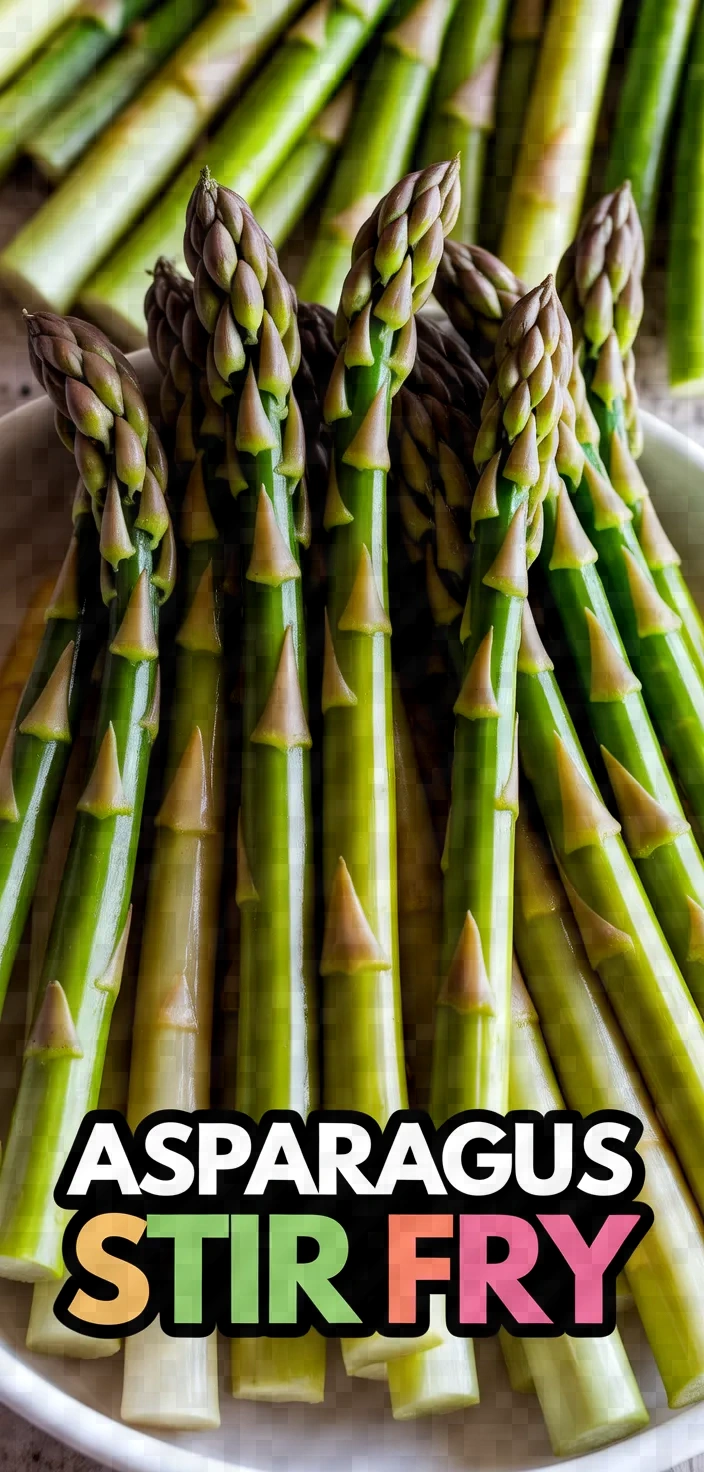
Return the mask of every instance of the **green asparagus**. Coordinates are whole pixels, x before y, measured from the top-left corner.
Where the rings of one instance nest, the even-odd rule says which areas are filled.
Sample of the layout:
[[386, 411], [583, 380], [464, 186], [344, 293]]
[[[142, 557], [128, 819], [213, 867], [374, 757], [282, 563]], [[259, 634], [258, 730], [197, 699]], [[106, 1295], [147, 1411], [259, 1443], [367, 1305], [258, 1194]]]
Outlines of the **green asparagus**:
[[[649, 1418], [617, 1328], [609, 1336], [590, 1338], [525, 1338], [523, 1346], [555, 1456], [577, 1455], [614, 1441], [646, 1425]], [[514, 960], [512, 994], [510, 1108], [518, 1110], [535, 1110], [545, 1113], [565, 1107], [540, 1030], [536, 1014]]]
[[522, 810], [517, 829], [515, 935], [518, 954], [568, 1106], [586, 1115], [598, 1110], [620, 1108], [643, 1119], [644, 1131], [639, 1147], [646, 1165], [646, 1181], [642, 1197], [654, 1211], [654, 1225], [632, 1255], [625, 1271], [672, 1407], [688, 1404], [704, 1396], [704, 1231], [701, 1218], [646, 1091], [599, 979], [589, 966], [580, 935], [544, 843]]
[[[104, 132], [73, 171], [3, 251], [0, 260], [0, 277], [24, 304], [48, 304], [55, 310], [65, 310], [75, 298], [81, 285], [160, 190], [214, 113], [250, 73], [277, 34], [297, 10], [300, 0], [262, 0], [250, 11], [222, 4], [214, 8], [129, 109]], [[152, 268], [159, 251], [158, 242], [138, 268], [140, 310], [144, 288], [144, 271]], [[189, 193], [180, 203], [180, 225]]]
[[399, 15], [396, 11], [385, 33], [357, 106], [353, 122], [324, 205], [321, 227], [300, 278], [301, 297], [323, 303], [334, 310], [337, 306], [355, 235], [377, 202], [409, 164], [453, 0], [405, 0]]
[[76, 0], [0, 0], [0, 86], [10, 79], [59, 26], [68, 19], [75, 8]]
[[121, 46], [85, 84], [77, 93], [57, 109], [55, 100], [50, 114], [25, 135], [25, 149], [48, 179], [55, 183], [71, 169], [93, 140], [112, 121], [161, 63], [192, 30], [208, 8], [209, 0], [167, 0], [140, 24], [130, 27]]
[[622, 83], [617, 114], [612, 127], [605, 186], [608, 191], [616, 189], [626, 180], [630, 181], [647, 243], [651, 240], [655, 224], [655, 215], [668, 140], [693, 25], [698, 6], [695, 0], [644, 0], [638, 11], [636, 30], [627, 55], [626, 72]]
[[632, 509], [634, 525], [659, 594], [680, 618], [683, 636], [700, 675], [704, 676], [704, 624], [680, 570], [680, 558], [665, 536], [629, 449], [640, 450], [640, 428], [634, 378], [633, 346], [643, 311], [642, 267], [644, 255], [642, 231], [628, 183], [602, 199], [586, 217], [560, 268], [565, 304], [584, 349], [582, 365], [589, 402], [600, 430], [600, 452], [611, 481]]
[[546, 19], [546, 0], [513, 0], [502, 54], [497, 87], [495, 127], [486, 176], [480, 234], [481, 240], [493, 250], [498, 244], [540, 53]]
[[[204, 157], [215, 176], [253, 203], [291, 153], [324, 104], [329, 100], [389, 5], [391, 0], [335, 0], [330, 12], [317, 1], [292, 28], [210, 142]], [[179, 259], [183, 216], [195, 181], [192, 163], [181, 172], [163, 198], [82, 290], [80, 298], [92, 316], [131, 343], [143, 333], [143, 277], [159, 253]], [[288, 0], [287, 16], [295, 6]]]
[[[291, 386], [299, 355], [294, 295], [278, 266], [275, 253], [242, 198], [220, 186], [204, 171], [188, 207], [184, 248], [194, 278], [194, 304], [208, 335], [207, 370], [210, 395], [225, 408], [235, 440], [230, 487], [238, 502], [245, 597], [242, 795], [238, 835], [237, 890], [241, 928], [236, 1106], [256, 1119], [271, 1108], [289, 1108], [307, 1116], [317, 1097], [312, 928], [312, 854], [310, 824], [309, 732], [306, 715], [306, 660], [299, 559], [294, 518], [296, 490], [306, 469], [301, 417]], [[233, 1386], [235, 1394], [266, 1399], [322, 1400], [325, 1374], [325, 1341], [313, 1331], [302, 1340], [233, 1340]]]
[[[415, 357], [415, 312], [430, 295], [445, 234], [453, 227], [459, 206], [456, 162], [407, 176], [384, 198], [356, 236], [352, 265], [342, 291], [338, 322], [342, 343], [325, 399], [323, 416], [333, 429], [333, 456], [324, 525], [331, 534], [322, 706], [324, 715], [324, 877], [327, 908], [321, 967], [324, 980], [323, 1033], [326, 1106], [364, 1110], [382, 1124], [407, 1101], [403, 1061], [397, 914], [396, 824], [386, 549], [386, 480], [389, 467], [388, 432], [392, 392], [409, 372]], [[443, 1342], [445, 1329], [432, 1327], [425, 1339], [363, 1339], [342, 1341], [348, 1371]]]
[[550, 9], [504, 222], [500, 253], [511, 268], [531, 285], [549, 270], [555, 270], [562, 254], [576, 228], [585, 187], [600, 104], [622, 0], [601, 0], [596, 9], [591, 0], [564, 0]]
[[429, 109], [429, 116], [422, 143], [421, 162], [430, 163], [439, 158], [460, 155], [462, 202], [454, 234], [460, 240], [476, 241], [480, 223], [480, 202], [484, 181], [487, 144], [494, 126], [495, 100], [502, 41], [508, 0], [459, 0], [447, 31]]
[[256, 214], [259, 224], [278, 249], [290, 236], [316, 196], [329, 173], [333, 160], [343, 144], [355, 106], [356, 90], [354, 83], [348, 82], [315, 119], [304, 138], [266, 188], [256, 199]]
[[683, 101], [675, 156], [673, 209], [671, 214], [668, 271], [668, 341], [670, 382], [674, 393], [683, 396], [699, 396], [704, 384], [704, 188], [702, 181], [702, 161], [704, 157], [704, 15], [700, 13], [697, 20], [683, 90]]
[[651, 909], [620, 834], [620, 826], [605, 807], [588, 766], [529, 607], [525, 603], [517, 691], [520, 753], [523, 769], [534, 790], [563, 878], [589, 961], [598, 972], [700, 1207], [704, 1200], [704, 1026]]
[[135, 380], [110, 351], [101, 334], [46, 316], [28, 319], [33, 359], [51, 373], [55, 393], [63, 387], [65, 424], [72, 424], [74, 453], [99, 521], [104, 595], [110, 606], [110, 644], [103, 679], [92, 766], [80, 803], [42, 972], [42, 985], [25, 1051], [22, 1075], [0, 1174], [0, 1272], [5, 1276], [34, 1280], [58, 1277], [62, 1269], [61, 1238], [67, 1215], [53, 1204], [53, 1189], [81, 1119], [97, 1102], [112, 1010], [119, 988], [130, 923], [130, 896], [148, 764], [156, 720], [159, 599], [167, 598], [173, 582], [172, 531], [165, 499], [166, 463]]

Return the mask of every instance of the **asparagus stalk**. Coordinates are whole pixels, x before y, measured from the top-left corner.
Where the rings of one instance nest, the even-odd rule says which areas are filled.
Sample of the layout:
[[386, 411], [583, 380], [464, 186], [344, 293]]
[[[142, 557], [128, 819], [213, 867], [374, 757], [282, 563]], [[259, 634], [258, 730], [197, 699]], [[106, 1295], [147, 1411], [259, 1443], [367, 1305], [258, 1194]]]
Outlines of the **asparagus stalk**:
[[3, 0], [0, 4], [0, 86], [7, 82], [39, 48], [50, 35], [61, 26], [75, 8], [76, 0]]
[[355, 237], [374, 205], [409, 166], [454, 0], [404, 0], [399, 17], [396, 12], [381, 39], [381, 44], [359, 102], [352, 126], [325, 202], [320, 229], [301, 276], [299, 287], [301, 296], [336, 309]]
[[55, 579], [49, 578], [39, 584], [34, 593], [0, 668], [0, 745], [4, 747], [22, 693], [33, 668], [44, 633], [46, 610], [50, 608]]
[[570, 0], [569, 4], [551, 6], [503, 226], [501, 253], [510, 267], [530, 284], [540, 279], [549, 270], [555, 270], [565, 248], [574, 233], [582, 203], [600, 104], [622, 0], [602, 0], [597, 9], [589, 0]]
[[64, 102], [108, 53], [123, 30], [133, 22], [146, 7], [148, 0], [126, 0], [108, 10], [96, 0], [92, 7], [87, 3], [65, 24], [48, 45], [33, 61], [0, 95], [0, 176], [9, 170], [26, 141], [56, 108], [60, 108]]
[[[648, 563], [667, 562], [669, 545], [649, 505], [643, 535], [648, 552], [648, 561], [634, 529], [632, 508], [623, 501], [623, 493], [643, 499], [643, 483], [633, 462], [622, 453], [618, 464], [629, 472], [619, 478], [621, 496], [616, 495], [598, 453], [600, 431], [589, 405], [584, 380], [575, 358], [571, 389], [576, 408], [576, 436], [585, 455], [584, 472], [577, 488], [565, 469], [563, 476], [581, 523], [598, 555], [600, 572], [627, 654], [643, 686], [646, 702], [664, 747], [669, 751], [701, 831], [704, 812], [704, 751], [700, 734], [704, 726], [704, 684], [680, 629], [679, 618], [661, 596]], [[501, 301], [478, 253], [473, 251], [471, 272], [463, 271], [468, 262], [467, 249], [450, 243], [444, 254], [451, 257], [449, 270], [442, 266], [438, 274], [438, 291], [458, 330], [483, 351], [495, 330], [496, 317], [503, 315]], [[649, 523], [653, 534], [645, 536]], [[692, 932], [690, 951], [696, 942]], [[490, 260], [486, 269], [494, 272]]]
[[[523, 1346], [555, 1455], [577, 1455], [612, 1442], [646, 1425], [649, 1418], [617, 1328], [608, 1337], [572, 1338], [566, 1335], [549, 1339], [525, 1338]], [[536, 1110], [545, 1113], [565, 1107], [540, 1030], [538, 1019], [514, 960], [512, 998], [510, 1107], [517, 1110]]]
[[[242, 792], [238, 839], [237, 896], [241, 914], [240, 982], [236, 1102], [239, 1109], [257, 1119], [272, 1107], [293, 1109], [305, 1116], [315, 1104], [317, 1089], [312, 943], [312, 851], [310, 833], [309, 733], [306, 715], [306, 655], [294, 497], [305, 468], [300, 414], [290, 386], [299, 355], [294, 295], [279, 268], [274, 251], [242, 199], [218, 185], [205, 170], [188, 207], [184, 250], [195, 277], [194, 304], [209, 338], [207, 355], [209, 391], [227, 414], [234, 443], [230, 487], [239, 498], [240, 538], [245, 597]], [[233, 1393], [253, 1398], [317, 1401], [324, 1397], [325, 1341], [313, 1331], [300, 1340], [232, 1341]]]
[[400, 973], [406, 1058], [416, 1107], [425, 1108], [427, 1104], [432, 1056], [433, 1016], [438, 986], [442, 923], [442, 876], [427, 799], [422, 784], [407, 718], [398, 686], [394, 680], [393, 697], [393, 723], [397, 825], [398, 904]]
[[480, 236], [493, 250], [498, 243], [521, 141], [525, 119], [534, 82], [545, 26], [546, 0], [513, 0], [501, 61], [497, 86], [495, 128], [486, 179]]
[[[316, 0], [311, 9], [296, 23], [211, 141], [205, 155], [215, 177], [253, 203], [291, 153], [349, 69], [361, 49], [371, 35], [391, 0], [336, 0], [329, 11]], [[139, 338], [143, 330], [142, 302], [144, 275], [160, 253], [179, 259], [184, 212], [193, 187], [194, 170], [192, 163], [181, 172], [160, 202], [84, 287], [80, 298], [93, 317], [129, 342]], [[293, 11], [292, 0], [287, 0], [286, 17]]]
[[633, 522], [659, 594], [681, 619], [682, 634], [700, 674], [704, 676], [704, 623], [681, 572], [679, 556], [666, 538], [648, 496], [647, 488], [629, 452], [629, 441], [637, 453], [641, 438], [634, 378], [633, 346], [643, 311], [642, 270], [644, 254], [642, 231], [629, 184], [625, 184], [611, 195], [604, 197], [586, 217], [561, 267], [566, 305], [583, 345], [583, 367], [589, 402], [600, 430], [600, 453], [614, 486], [619, 489], [633, 511]]
[[571, 366], [571, 333], [556, 298], [551, 278], [522, 299], [507, 317], [496, 344], [496, 373], [487, 396], [474, 459], [482, 473], [473, 501], [474, 552], [469, 595], [459, 635], [465, 646], [462, 688], [455, 704], [456, 723], [451, 805], [445, 854], [443, 986], [437, 1011], [430, 1111], [438, 1122], [463, 1109], [482, 1107], [504, 1112], [507, 1104], [512, 930], [513, 835], [517, 804], [515, 693], [522, 610], [527, 594], [526, 531], [529, 514], [553, 471], [558, 422]]
[[520, 750], [523, 767], [536, 795], [589, 960], [601, 978], [650, 1093], [700, 1206], [704, 1197], [704, 1025], [661, 932], [620, 835], [620, 826], [603, 805], [529, 610], [525, 604], [517, 692]]
[[[28, 999], [26, 1037], [29, 1033], [34, 1013], [35, 989], [32, 984], [34, 973], [39, 977], [62, 874], [68, 854], [75, 816], [75, 804], [82, 790], [81, 778], [88, 760], [94, 712], [87, 708], [84, 713], [69, 765], [45, 860], [48, 892], [45, 912], [36, 917], [37, 901], [33, 909], [30, 949], [30, 985]], [[37, 1281], [33, 1286], [31, 1309], [27, 1328], [26, 1345], [30, 1352], [91, 1360], [111, 1357], [121, 1349], [121, 1340], [93, 1337], [68, 1328], [55, 1317], [54, 1304], [66, 1281], [66, 1274], [58, 1280]], [[128, 954], [112, 1019], [99, 1098], [99, 1108], [126, 1111], [134, 1011], [134, 975]]]
[[[46, 303], [56, 310], [65, 310], [77, 294], [81, 285], [165, 184], [209, 119], [248, 75], [295, 10], [300, 0], [264, 0], [248, 11], [220, 4], [206, 17], [136, 101], [92, 146], [80, 163], [0, 255], [0, 275], [7, 286], [26, 304]], [[152, 267], [159, 250], [155, 248], [138, 270], [140, 303], [144, 288], [143, 271]], [[181, 222], [187, 199], [180, 200]]]
[[647, 243], [651, 241], [667, 144], [697, 7], [696, 0], [646, 0], [639, 8], [635, 34], [630, 47], [615, 120], [612, 128], [605, 186], [608, 191], [616, 189], [626, 180], [630, 180]]
[[[165, 795], [155, 823], [157, 828], [137, 989], [128, 1112], [132, 1129], [152, 1111], [206, 1109], [210, 1101], [210, 1055], [223, 845], [224, 774], [223, 767], [223, 722], [224, 676], [222, 650], [223, 544], [217, 532], [216, 473], [220, 446], [200, 436], [200, 456], [192, 472], [182, 512], [182, 539], [186, 546], [186, 612], [177, 636], [176, 687], [171, 717]], [[168, 1338], [157, 1322], [126, 1342], [121, 1418], [132, 1424], [160, 1425], [174, 1430], [219, 1426], [216, 1335], [198, 1339]]]
[[535, 1386], [526, 1355], [524, 1341], [514, 1337], [502, 1328], [499, 1332], [499, 1341], [511, 1389], [516, 1394], [535, 1394]]
[[257, 220], [278, 250], [289, 238], [326, 181], [335, 158], [342, 146], [352, 118], [356, 96], [356, 87], [348, 81], [314, 121], [303, 139], [266, 188], [256, 199]]
[[97, 643], [96, 539], [89, 499], [76, 497], [74, 534], [47, 608], [44, 633], [27, 683], [10, 721], [0, 765], [0, 1008], [4, 1001], [12, 969], [29, 911], [62, 785]]
[[97, 135], [112, 121], [158, 67], [190, 32], [206, 11], [209, 0], [168, 0], [144, 21], [127, 31], [122, 45], [64, 106], [54, 111], [28, 134], [25, 150], [51, 182], [55, 183], [67, 174]]
[[[0, 1270], [2, 1275], [35, 1281], [61, 1275], [61, 1240], [66, 1215], [53, 1205], [54, 1186], [81, 1119], [97, 1102], [112, 1011], [119, 986], [129, 928], [130, 894], [153, 729], [156, 683], [158, 596], [168, 596], [173, 580], [170, 521], [164, 498], [165, 461], [137, 384], [97, 333], [86, 328], [81, 335], [59, 319], [44, 316], [29, 320], [32, 356], [63, 401], [63, 411], [73, 427], [76, 459], [100, 520], [104, 595], [110, 602], [110, 649], [103, 677], [92, 768], [80, 803], [44, 963], [41, 992], [25, 1053], [22, 1074], [0, 1176]], [[155, 570], [153, 551], [163, 543]]]
[[[704, 915], [704, 860], [686, 819], [671, 774], [651, 722], [639, 682], [631, 666], [599, 574], [596, 551], [582, 529], [564, 482], [558, 481], [544, 502], [544, 535], [540, 563], [557, 608], [578, 675], [587, 716], [601, 750], [623, 825], [625, 841], [678, 965], [700, 1010], [704, 1010], [704, 967], [692, 942], [693, 916]], [[584, 456], [567, 421], [563, 417], [557, 465], [576, 482], [581, 479]]]
[[[358, 234], [341, 299], [338, 329], [343, 340], [325, 400], [325, 418], [333, 427], [334, 455], [325, 521], [331, 537], [323, 698], [324, 726], [324, 873], [327, 908], [321, 967], [324, 983], [323, 1032], [326, 1106], [362, 1110], [384, 1125], [395, 1110], [406, 1106], [399, 976], [395, 798], [386, 552], [386, 480], [389, 467], [388, 430], [392, 391], [411, 368], [415, 353], [414, 313], [430, 294], [445, 234], [453, 227], [459, 205], [456, 162], [405, 177], [379, 205]], [[342, 1347], [348, 1371], [439, 1343], [443, 1334], [432, 1329], [425, 1338], [345, 1340]]]
[[421, 149], [421, 161], [429, 164], [438, 158], [460, 155], [462, 203], [454, 234], [459, 240], [477, 240], [480, 220], [480, 200], [484, 180], [487, 145], [494, 126], [497, 81], [508, 0], [459, 0], [446, 34]]
[[681, 396], [695, 396], [701, 393], [704, 375], [704, 196], [701, 180], [701, 161], [704, 154], [704, 16], [700, 13], [695, 26], [694, 37], [683, 89], [683, 105], [677, 140], [674, 177], [673, 206], [670, 225], [667, 289], [668, 295], [668, 338], [670, 383], [673, 392]]
[[600, 982], [588, 963], [583, 944], [547, 850], [522, 810], [517, 831], [516, 856], [516, 947], [568, 1107], [587, 1113], [617, 1107], [641, 1117], [645, 1129], [639, 1147], [647, 1168], [643, 1198], [654, 1209], [654, 1225], [630, 1258], [625, 1273], [673, 1408], [699, 1400], [704, 1393], [704, 1321], [703, 1304], [704, 1230], [701, 1219]]

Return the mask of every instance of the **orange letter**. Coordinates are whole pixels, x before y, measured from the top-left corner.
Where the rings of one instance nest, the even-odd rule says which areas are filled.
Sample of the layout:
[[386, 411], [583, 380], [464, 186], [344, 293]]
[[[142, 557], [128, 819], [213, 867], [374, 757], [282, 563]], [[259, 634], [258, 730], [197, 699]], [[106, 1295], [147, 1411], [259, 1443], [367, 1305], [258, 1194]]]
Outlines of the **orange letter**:
[[78, 1289], [68, 1308], [71, 1314], [89, 1324], [106, 1326], [127, 1324], [141, 1315], [148, 1303], [150, 1289], [148, 1279], [138, 1267], [106, 1252], [103, 1246], [105, 1240], [112, 1237], [122, 1237], [135, 1244], [140, 1241], [146, 1227], [146, 1220], [124, 1213], [101, 1214], [87, 1222], [81, 1229], [76, 1240], [76, 1255], [82, 1266], [90, 1273], [113, 1285], [117, 1290], [116, 1296], [108, 1301], [97, 1299]]
[[452, 1237], [454, 1227], [452, 1215], [428, 1215], [389, 1216], [389, 1323], [415, 1324], [417, 1316], [417, 1285], [419, 1281], [447, 1281], [450, 1277], [450, 1263], [448, 1258], [418, 1257], [416, 1251], [417, 1238]]

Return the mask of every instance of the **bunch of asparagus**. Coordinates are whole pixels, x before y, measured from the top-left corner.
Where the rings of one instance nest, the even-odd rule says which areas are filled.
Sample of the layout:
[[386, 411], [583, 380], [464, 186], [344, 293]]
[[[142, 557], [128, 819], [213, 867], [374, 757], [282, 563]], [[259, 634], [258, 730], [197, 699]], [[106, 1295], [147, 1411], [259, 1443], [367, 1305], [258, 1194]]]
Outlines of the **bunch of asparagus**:
[[[130, 364], [95, 327], [44, 312], [27, 317], [32, 367], [56, 407], [56, 428], [79, 469], [69, 548], [55, 588], [42, 594], [44, 634], [31, 616], [0, 679], [7, 739], [0, 764], [0, 983], [6, 988], [48, 845], [66, 822], [70, 744], [92, 723], [94, 746], [29, 1004], [24, 1064], [0, 1173], [0, 1274], [35, 1283], [28, 1342], [33, 1351], [92, 1357], [120, 1347], [67, 1332], [53, 1316], [65, 1222], [52, 1189], [81, 1117], [116, 1083], [114, 1002], [131, 1009], [130, 968], [136, 973], [128, 1115], [133, 1126], [154, 1109], [208, 1107], [217, 973], [226, 970], [221, 1087], [232, 1104], [257, 1118], [270, 1108], [360, 1108], [382, 1124], [410, 1099], [440, 1122], [462, 1109], [623, 1108], [642, 1117], [646, 1188], [656, 1223], [628, 1263], [626, 1279], [673, 1407], [703, 1397], [704, 1161], [704, 628], [633, 456], [640, 438], [632, 352], [642, 309], [643, 237], [630, 189], [613, 190], [584, 219], [558, 274], [529, 291], [500, 259], [449, 239], [461, 209], [458, 160], [405, 175], [358, 226], [336, 314], [297, 302], [271, 240], [243, 198], [204, 171], [186, 207], [183, 255], [194, 280], [159, 259], [145, 300], [176, 519], [166, 498], [167, 461]], [[511, 1383], [537, 1395], [554, 1452], [572, 1456], [643, 1427], [648, 1417], [618, 1331], [604, 1339], [501, 1340]], [[385, 1381], [398, 1420], [475, 1405], [481, 1391], [471, 1342], [451, 1336], [438, 1296], [424, 1337], [343, 1340], [347, 1374]], [[191, 1429], [219, 1424], [216, 1340], [169, 1340], [155, 1323], [126, 1343], [122, 1413], [127, 1422]], [[326, 1342], [314, 1331], [298, 1340], [233, 1340], [230, 1387], [238, 1398], [320, 1402], [324, 1398]], [[131, 962], [128, 941], [138, 844], [150, 873], [139, 959]], [[159, 667], [163, 668], [167, 752], [146, 780], [160, 722]], [[415, 318], [435, 289], [453, 326]], [[96, 715], [87, 696], [93, 665], [107, 644]], [[159, 612], [173, 592], [174, 622]]]

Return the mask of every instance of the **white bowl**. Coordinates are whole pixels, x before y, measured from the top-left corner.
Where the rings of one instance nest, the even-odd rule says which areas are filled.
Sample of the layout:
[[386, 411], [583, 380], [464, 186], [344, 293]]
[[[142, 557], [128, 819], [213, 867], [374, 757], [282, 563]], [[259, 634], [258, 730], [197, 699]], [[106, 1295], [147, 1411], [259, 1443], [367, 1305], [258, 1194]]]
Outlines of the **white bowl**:
[[[635, 1316], [626, 1317], [623, 1332], [652, 1418], [650, 1429], [617, 1445], [566, 1463], [552, 1457], [536, 1399], [511, 1395], [494, 1341], [479, 1345], [482, 1404], [467, 1413], [402, 1424], [391, 1420], [384, 1385], [345, 1379], [336, 1345], [331, 1345], [327, 1396], [324, 1407], [265, 1406], [233, 1401], [226, 1386], [224, 1354], [220, 1431], [147, 1435], [120, 1423], [121, 1357], [95, 1362], [59, 1361], [27, 1353], [24, 1342], [31, 1288], [0, 1280], [0, 1399], [29, 1420], [81, 1452], [122, 1472], [311, 1472], [406, 1472], [417, 1467], [425, 1472], [531, 1472], [554, 1466], [586, 1472], [661, 1472], [704, 1449], [704, 1404], [675, 1414], [668, 1411], [659, 1377]], [[56, 440], [48, 401], [37, 399], [0, 420], [0, 652], [7, 645], [34, 583], [60, 561], [66, 536], [67, 500], [73, 481], [70, 458]], [[669, 533], [682, 552], [693, 588], [704, 600], [704, 451], [649, 415], [645, 415], [646, 449], [641, 463]], [[22, 1008], [19, 998], [10, 994], [2, 1027], [0, 1058], [12, 1056]], [[0, 1074], [0, 1116], [11, 1102], [12, 1069], [3, 1064]], [[146, 352], [134, 358], [148, 388], [155, 385]]]

